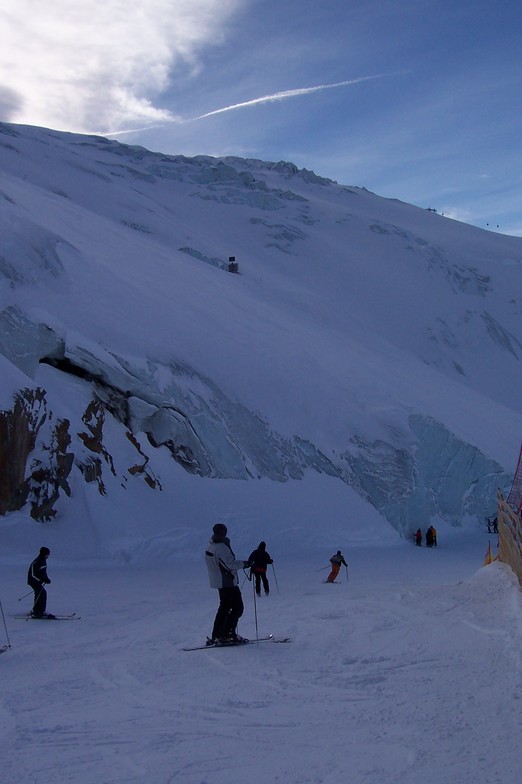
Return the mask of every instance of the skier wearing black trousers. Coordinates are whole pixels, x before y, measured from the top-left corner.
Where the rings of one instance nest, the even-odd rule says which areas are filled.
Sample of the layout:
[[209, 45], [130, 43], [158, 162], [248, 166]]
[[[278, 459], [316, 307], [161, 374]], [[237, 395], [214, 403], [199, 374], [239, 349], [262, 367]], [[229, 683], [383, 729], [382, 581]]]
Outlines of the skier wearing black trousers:
[[49, 614], [46, 614], [47, 594], [45, 587], [46, 584], [52, 583], [47, 574], [47, 560], [50, 554], [49, 548], [41, 546], [38, 556], [33, 560], [28, 569], [27, 582], [34, 592], [34, 603], [31, 615], [36, 618], [41, 618], [45, 616], [54, 617]]
[[213, 527], [213, 534], [205, 551], [205, 558], [211, 587], [218, 589], [220, 602], [215, 618], [211, 637], [207, 639], [207, 645], [231, 645], [243, 643], [249, 641], [237, 634], [236, 626], [243, 613], [244, 609], [237, 573], [238, 570], [246, 568], [250, 565], [248, 561], [237, 560], [231, 548], [226, 526], [222, 523], [216, 523]]
[[252, 552], [249, 557], [249, 561], [251, 565], [251, 573], [255, 579], [255, 589], [257, 596], [261, 596], [261, 581], [266, 595], [269, 596], [269, 584], [267, 576], [267, 566], [273, 563], [273, 561], [266, 549], [266, 543], [261, 541], [257, 549]]

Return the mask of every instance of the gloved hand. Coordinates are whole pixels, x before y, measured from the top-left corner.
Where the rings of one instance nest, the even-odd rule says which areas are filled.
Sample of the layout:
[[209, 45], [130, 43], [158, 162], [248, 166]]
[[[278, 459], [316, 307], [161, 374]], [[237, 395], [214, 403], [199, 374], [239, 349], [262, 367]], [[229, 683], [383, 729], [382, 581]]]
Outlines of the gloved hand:
[[244, 565], [243, 567], [244, 569], [249, 568], [251, 564], [250, 563], [249, 561], [244, 561]]

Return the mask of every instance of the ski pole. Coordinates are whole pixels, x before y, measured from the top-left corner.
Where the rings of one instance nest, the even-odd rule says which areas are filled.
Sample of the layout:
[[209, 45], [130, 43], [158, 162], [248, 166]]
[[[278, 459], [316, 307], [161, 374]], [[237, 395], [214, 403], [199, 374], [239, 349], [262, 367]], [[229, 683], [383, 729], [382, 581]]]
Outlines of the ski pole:
[[258, 644], [259, 638], [258, 627], [257, 606], [256, 597], [255, 584], [253, 580], [252, 583], [253, 589], [254, 611], [255, 618], [256, 636], [256, 644]]
[[18, 601], [21, 601], [28, 596], [34, 592], [31, 590], [26, 594], [19, 598]]
[[349, 578], [348, 567], [346, 564], [346, 579], [347, 583], [349, 582]]
[[0, 608], [2, 616], [6, 637], [8, 643], [8, 647], [11, 648], [11, 645], [7, 628], [3, 608], [1, 601], [0, 602]]
[[277, 589], [278, 593], [280, 593], [280, 592], [277, 579], [274, 565], [272, 564], [272, 568]]
[[328, 565], [326, 566], [316, 570], [316, 572], [322, 571], [326, 569], [330, 568], [330, 565]]

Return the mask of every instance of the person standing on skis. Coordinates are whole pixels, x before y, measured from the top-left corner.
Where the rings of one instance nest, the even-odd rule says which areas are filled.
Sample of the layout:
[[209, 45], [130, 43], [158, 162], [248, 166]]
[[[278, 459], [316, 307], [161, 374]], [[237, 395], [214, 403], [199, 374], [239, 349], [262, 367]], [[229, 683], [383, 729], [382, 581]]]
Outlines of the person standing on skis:
[[331, 571], [327, 578], [326, 582], [333, 583], [338, 575], [342, 564], [346, 567], [348, 566], [340, 550], [338, 550], [337, 553], [330, 558], [330, 561], [332, 565]]
[[251, 553], [249, 557], [249, 561], [251, 565], [251, 573], [254, 577], [255, 581], [255, 590], [258, 597], [261, 593], [261, 581], [266, 595], [269, 596], [269, 584], [267, 576], [267, 566], [273, 563], [273, 561], [266, 549], [266, 544], [263, 540], [258, 544], [258, 548]]
[[52, 583], [47, 574], [47, 560], [50, 554], [49, 548], [45, 547], [41, 547], [38, 555], [31, 563], [28, 570], [27, 579], [27, 584], [34, 590], [34, 602], [31, 614], [33, 618], [54, 617], [49, 614], [46, 614], [47, 594], [45, 587], [46, 584]]
[[207, 639], [207, 645], [235, 645], [249, 641], [237, 634], [237, 625], [239, 618], [243, 615], [244, 608], [237, 574], [238, 570], [246, 568], [250, 565], [249, 561], [237, 560], [231, 548], [226, 526], [222, 523], [216, 523], [213, 527], [213, 534], [205, 550], [205, 559], [208, 571], [210, 586], [218, 590], [220, 602], [215, 618], [211, 637]]

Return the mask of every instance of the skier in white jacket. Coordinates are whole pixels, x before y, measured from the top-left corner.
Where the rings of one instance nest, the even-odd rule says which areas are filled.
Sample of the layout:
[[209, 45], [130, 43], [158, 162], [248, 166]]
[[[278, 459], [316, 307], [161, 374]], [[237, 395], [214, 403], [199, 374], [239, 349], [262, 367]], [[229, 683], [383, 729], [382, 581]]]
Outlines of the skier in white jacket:
[[215, 618], [211, 637], [207, 639], [207, 645], [231, 645], [243, 643], [249, 641], [237, 634], [237, 624], [244, 611], [244, 607], [238, 581], [237, 570], [249, 567], [249, 561], [237, 560], [230, 546], [230, 541], [227, 536], [227, 527], [222, 523], [216, 523], [213, 527], [213, 534], [205, 551], [205, 557], [211, 586], [219, 591], [220, 603]]

